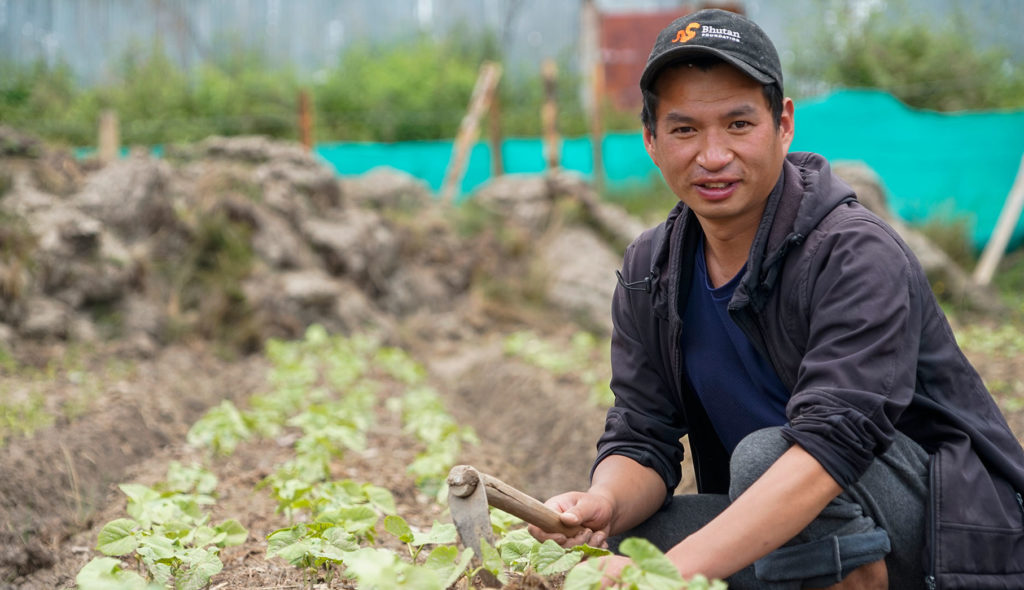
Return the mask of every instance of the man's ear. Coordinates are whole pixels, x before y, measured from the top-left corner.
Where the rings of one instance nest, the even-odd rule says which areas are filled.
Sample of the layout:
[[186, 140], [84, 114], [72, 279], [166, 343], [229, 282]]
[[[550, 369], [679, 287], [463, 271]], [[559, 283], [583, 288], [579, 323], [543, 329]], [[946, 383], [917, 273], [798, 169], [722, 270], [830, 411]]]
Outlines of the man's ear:
[[794, 104], [791, 98], [786, 97], [783, 100], [782, 110], [779, 127], [780, 138], [785, 146], [785, 151], [788, 151], [795, 134], [795, 111]]
[[643, 127], [643, 139], [645, 148], [649, 156], [655, 165], [660, 168], [658, 161], [654, 144], [655, 139], [654, 135], [645, 124]]

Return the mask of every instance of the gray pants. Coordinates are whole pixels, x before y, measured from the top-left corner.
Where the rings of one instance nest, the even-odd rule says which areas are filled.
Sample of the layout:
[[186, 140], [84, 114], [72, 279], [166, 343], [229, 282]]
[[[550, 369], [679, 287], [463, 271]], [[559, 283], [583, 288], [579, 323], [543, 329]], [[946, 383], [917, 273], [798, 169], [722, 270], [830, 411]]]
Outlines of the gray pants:
[[[876, 459], [858, 482], [847, 489], [827, 506], [814, 521], [785, 545], [727, 579], [731, 590], [768, 588], [778, 590], [825, 587], [836, 583], [856, 567], [885, 558], [891, 588], [908, 589], [924, 588], [923, 548], [928, 488], [928, 455], [920, 446], [900, 433], [888, 451]], [[789, 448], [790, 444], [782, 438], [778, 428], [768, 428], [749, 434], [736, 448], [730, 461], [731, 483], [728, 496], [721, 494], [678, 495], [665, 507], [639, 526], [609, 540], [612, 551], [616, 550], [620, 541], [629, 537], [642, 537], [666, 551], [719, 514]]]

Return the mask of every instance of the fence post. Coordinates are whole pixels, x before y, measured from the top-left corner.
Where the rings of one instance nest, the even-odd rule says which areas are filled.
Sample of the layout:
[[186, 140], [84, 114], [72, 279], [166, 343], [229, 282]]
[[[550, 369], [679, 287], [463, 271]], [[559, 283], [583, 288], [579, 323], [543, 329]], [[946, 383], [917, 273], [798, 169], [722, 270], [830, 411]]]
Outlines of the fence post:
[[503, 155], [502, 151], [503, 137], [501, 122], [501, 103], [499, 94], [495, 92], [492, 98], [491, 104], [488, 111], [489, 125], [489, 136], [491, 148], [491, 164], [492, 176], [496, 178], [504, 174]]
[[313, 147], [313, 116], [310, 96], [308, 90], [303, 89], [299, 91], [298, 103], [299, 127], [299, 134], [300, 142], [307, 151], [312, 151]]
[[496, 87], [501, 75], [501, 65], [494, 62], [485, 62], [481, 67], [476, 83], [472, 92], [468, 109], [461, 122], [459, 130], [453, 145], [453, 150], [445, 176], [441, 191], [441, 200], [446, 203], [451, 203], [458, 192], [465, 170], [467, 155], [478, 135], [478, 126], [480, 117], [489, 107]]
[[996, 227], [986, 246], [973, 274], [973, 281], [977, 284], [983, 286], [989, 284], [1000, 261], [1024, 208], [1024, 156], [1022, 159], [1014, 183], [1001, 211]]
[[106, 109], [100, 113], [97, 146], [97, 156], [101, 164], [105, 165], [113, 161], [119, 156], [120, 144], [119, 122], [117, 112], [111, 109]]
[[584, 0], [582, 15], [582, 37], [583, 63], [590, 67], [585, 70], [591, 79], [585, 90], [589, 107], [593, 168], [593, 184], [598, 193], [603, 192], [604, 182], [603, 159], [602, 149], [603, 131], [602, 110], [604, 90], [604, 73], [600, 45], [600, 19], [598, 9], [594, 0]]
[[543, 84], [545, 95], [545, 101], [542, 107], [541, 115], [543, 128], [545, 161], [549, 172], [553, 172], [560, 167], [560, 139], [557, 128], [557, 110], [556, 89], [557, 67], [553, 60], [547, 58], [542, 65]]

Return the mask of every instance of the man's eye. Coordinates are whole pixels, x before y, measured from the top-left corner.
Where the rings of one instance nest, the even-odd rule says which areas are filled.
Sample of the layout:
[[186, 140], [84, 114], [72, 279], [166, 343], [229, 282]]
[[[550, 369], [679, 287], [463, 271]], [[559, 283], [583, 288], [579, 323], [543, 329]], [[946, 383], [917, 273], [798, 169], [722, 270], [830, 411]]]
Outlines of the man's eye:
[[738, 129], [749, 127], [751, 123], [747, 121], [736, 121], [732, 123], [732, 127]]

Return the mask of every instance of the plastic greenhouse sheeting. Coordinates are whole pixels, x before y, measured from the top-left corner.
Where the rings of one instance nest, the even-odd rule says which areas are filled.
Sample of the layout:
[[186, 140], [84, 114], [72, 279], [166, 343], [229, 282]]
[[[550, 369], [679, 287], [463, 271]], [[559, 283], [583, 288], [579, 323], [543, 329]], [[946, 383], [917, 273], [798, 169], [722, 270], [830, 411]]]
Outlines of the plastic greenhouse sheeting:
[[[796, 104], [796, 133], [792, 151], [815, 151], [834, 161], [861, 161], [873, 169], [884, 183], [894, 212], [909, 223], [966, 221], [976, 248], [981, 249], [989, 238], [1013, 183], [1024, 151], [1024, 111], [940, 113], [912, 110], [887, 93], [865, 90], [847, 90]], [[343, 175], [357, 175], [379, 166], [391, 166], [421, 179], [437, 192], [442, 185], [452, 147], [452, 141], [320, 144], [315, 152]], [[640, 132], [606, 134], [602, 143], [606, 183], [611, 189], [662, 182], [644, 149]], [[542, 142], [539, 138], [505, 139], [501, 149], [506, 173], [536, 173], [544, 171]], [[462, 199], [491, 177], [490, 148], [486, 142], [478, 142], [471, 152], [461, 186]], [[589, 176], [594, 172], [589, 138], [567, 138], [562, 143], [562, 167]], [[1024, 218], [1017, 223], [1010, 246], [1024, 242]]]

